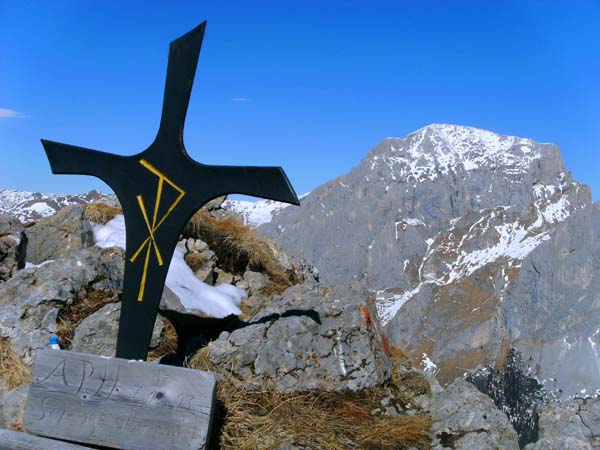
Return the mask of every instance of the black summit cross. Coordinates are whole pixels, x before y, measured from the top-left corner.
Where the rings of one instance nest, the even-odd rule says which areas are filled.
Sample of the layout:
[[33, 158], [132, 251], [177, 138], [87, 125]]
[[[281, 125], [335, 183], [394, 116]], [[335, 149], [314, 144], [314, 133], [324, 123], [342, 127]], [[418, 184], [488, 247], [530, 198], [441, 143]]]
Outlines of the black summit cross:
[[168, 67], [160, 127], [153, 143], [142, 152], [132, 156], [122, 156], [50, 141], [41, 140], [54, 174], [82, 174], [96, 176], [108, 184], [116, 194], [122, 206], [126, 224], [126, 255], [122, 303], [116, 357], [145, 360], [168, 269], [180, 231], [196, 211], [207, 202], [224, 194], [239, 193], [299, 205], [298, 199], [283, 170], [277, 167], [234, 167], [203, 165], [192, 160], [186, 152], [183, 141], [184, 124], [206, 23], [199, 26], [170, 44]]

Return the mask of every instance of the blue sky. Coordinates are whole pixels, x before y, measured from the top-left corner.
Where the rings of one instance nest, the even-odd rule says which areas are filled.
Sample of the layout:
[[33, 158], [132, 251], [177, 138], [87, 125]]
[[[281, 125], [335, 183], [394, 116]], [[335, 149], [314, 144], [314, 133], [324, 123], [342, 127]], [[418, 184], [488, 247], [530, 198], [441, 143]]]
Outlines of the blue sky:
[[596, 199], [600, 199], [600, 12], [600, 1], [487, 1], [225, 1], [94, 2], [87, 0], [20, 1], [0, 0], [0, 187], [55, 192], [79, 192], [107, 186], [90, 176], [52, 176], [39, 139], [44, 138], [122, 154], [133, 154], [145, 148], [153, 140], [160, 118], [169, 42], [206, 19], [208, 23], [186, 124], [185, 144], [192, 157], [203, 163], [241, 165], [282, 165], [299, 194], [348, 171], [384, 137], [404, 135], [430, 123], [463, 124], [559, 144], [568, 167], [578, 181], [591, 185]]

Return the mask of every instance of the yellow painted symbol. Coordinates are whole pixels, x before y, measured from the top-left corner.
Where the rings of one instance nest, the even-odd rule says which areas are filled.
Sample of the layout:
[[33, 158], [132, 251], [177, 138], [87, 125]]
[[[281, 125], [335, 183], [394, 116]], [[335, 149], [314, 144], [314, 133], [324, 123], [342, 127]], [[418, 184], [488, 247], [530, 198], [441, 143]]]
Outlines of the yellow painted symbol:
[[[148, 268], [152, 249], [154, 249], [159, 267], [164, 263], [155, 239], [155, 233], [158, 229], [179, 203], [185, 194], [183, 190], [156, 168], [147, 161], [142, 158], [139, 163], [152, 173], [158, 177], [158, 182], [157, 191], [153, 214], [152, 223], [150, 222], [142, 195], [137, 196], [138, 203], [149, 233], [148, 237], [144, 240], [138, 249], [129, 260], [133, 263], [146, 247], [146, 253], [143, 272], [137, 299], [139, 301], [143, 300], [146, 281]], [[160, 219], [157, 218], [163, 191], [164, 181], [178, 192], [179, 195]]]

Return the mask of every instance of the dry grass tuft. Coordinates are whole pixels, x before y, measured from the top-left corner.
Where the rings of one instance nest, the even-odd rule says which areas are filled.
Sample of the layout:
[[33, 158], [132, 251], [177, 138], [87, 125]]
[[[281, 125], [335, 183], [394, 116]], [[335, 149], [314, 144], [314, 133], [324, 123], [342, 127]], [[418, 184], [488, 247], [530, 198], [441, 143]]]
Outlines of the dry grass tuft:
[[159, 358], [165, 355], [176, 353], [178, 348], [178, 336], [175, 328], [171, 322], [166, 317], [161, 317], [164, 325], [164, 328], [161, 334], [161, 344], [157, 347], [149, 351], [148, 356], [148, 360], [154, 360]]
[[[263, 306], [262, 303], [255, 301], [251, 301], [247, 299], [241, 303], [239, 307], [242, 313], [239, 317], [240, 319], [245, 320], [254, 316], [260, 311]], [[249, 299], [256, 300], [255, 295]]]
[[[411, 448], [425, 449], [430, 447], [430, 437], [431, 420], [423, 415], [375, 416], [370, 413], [380, 406], [380, 401], [388, 392], [381, 388], [368, 389], [360, 392], [341, 392], [311, 391], [288, 393], [277, 391], [272, 384], [259, 389], [250, 389], [245, 385], [233, 382], [226, 375], [220, 377], [217, 396], [224, 406], [218, 439], [222, 450], [268, 450], [285, 443], [295, 443], [321, 450], [365, 449], [397, 450]], [[210, 363], [208, 349], [204, 348], [187, 363], [190, 368], [215, 371], [223, 375], [223, 371]]]
[[90, 203], [83, 206], [85, 216], [89, 221], [100, 224], [105, 224], [109, 221], [113, 219], [117, 215], [123, 213], [121, 208], [113, 207], [100, 202], [96, 202], [94, 203]]
[[203, 267], [206, 262], [203, 256], [199, 253], [187, 253], [184, 258], [184, 259], [187, 264], [191, 269], [194, 272], [198, 271], [201, 267]]
[[[389, 417], [379, 417], [369, 425], [369, 429], [365, 435], [361, 436], [359, 442], [370, 449], [393, 450], [400, 448], [408, 448], [412, 447], [421, 448], [429, 448], [430, 442], [429, 433], [432, 423], [430, 418], [423, 416], [407, 416], [400, 415]], [[396, 448], [395, 443], [402, 445]]]
[[61, 348], [65, 350], [70, 350], [76, 327], [87, 317], [96, 312], [104, 306], [111, 303], [115, 303], [119, 301], [118, 293], [110, 291], [100, 291], [88, 290], [83, 298], [77, 297], [73, 303], [62, 307], [58, 314], [57, 321], [57, 334], [59, 338]]
[[31, 369], [17, 354], [12, 347], [8, 339], [0, 339], [0, 379], [7, 389], [12, 389], [21, 385], [27, 383], [31, 380]]
[[430, 396], [432, 395], [431, 386], [426, 376], [420, 373], [413, 371], [407, 371], [407, 372], [395, 375], [395, 379], [393, 381], [397, 387], [402, 387], [403, 391], [409, 392], [411, 396], [425, 395]]
[[390, 345], [391, 361], [392, 367], [391, 384], [398, 388], [397, 397], [400, 403], [404, 405], [410, 403], [412, 399], [416, 396], [424, 395], [431, 396], [432, 394], [430, 383], [426, 376], [413, 370], [405, 370], [413, 368], [413, 362], [406, 351], [399, 346]]
[[209, 355], [210, 355], [208, 347], [203, 347], [192, 356], [193, 357], [186, 362], [186, 366], [193, 369], [199, 370], [210, 371], [214, 372], [218, 371], [218, 367], [211, 363], [209, 359]]
[[215, 252], [218, 258], [220, 268], [227, 272], [234, 274], [242, 274], [248, 269], [264, 273], [270, 278], [270, 283], [265, 289], [265, 294], [281, 292], [296, 282], [294, 274], [288, 274], [279, 264], [267, 240], [258, 236], [250, 227], [241, 224], [233, 217], [218, 218], [201, 209], [192, 218], [184, 228], [182, 233], [185, 238], [201, 239], [208, 244], [211, 250]]
[[398, 364], [409, 369], [413, 367], [412, 361], [409, 356], [407, 351], [400, 347], [394, 345], [390, 345], [390, 357], [393, 364]]
[[22, 419], [21, 419], [11, 422], [8, 428], [13, 431], [20, 432], [26, 432], [26, 430], [22, 421]]

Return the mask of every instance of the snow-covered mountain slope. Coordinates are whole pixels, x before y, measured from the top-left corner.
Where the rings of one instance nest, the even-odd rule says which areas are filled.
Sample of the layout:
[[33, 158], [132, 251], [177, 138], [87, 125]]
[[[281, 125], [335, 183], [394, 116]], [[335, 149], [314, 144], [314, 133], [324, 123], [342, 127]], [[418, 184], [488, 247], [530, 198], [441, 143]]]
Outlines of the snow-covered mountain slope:
[[240, 214], [246, 224], [257, 226], [270, 222], [275, 213], [289, 205], [287, 204], [270, 200], [249, 201], [243, 200], [228, 199], [223, 203], [222, 207]]
[[434, 180], [438, 177], [463, 171], [471, 172], [481, 167], [489, 167], [512, 175], [525, 174], [533, 163], [541, 158], [544, 152], [536, 143], [529, 139], [500, 135], [492, 132], [471, 127], [439, 124], [434, 124], [423, 128], [403, 138], [388, 138], [389, 145], [378, 148], [369, 155], [371, 170], [389, 170], [390, 176], [394, 178], [417, 181]]
[[[600, 356], [594, 353], [598, 336], [596, 324], [600, 323], [600, 260], [594, 253], [600, 246], [600, 209], [592, 205], [590, 189], [574, 181], [565, 167], [557, 146], [468, 127], [434, 124], [401, 138], [386, 138], [350, 172], [318, 188], [302, 201], [302, 208], [286, 208], [275, 214], [272, 221], [259, 227], [258, 231], [274, 238], [288, 254], [308, 259], [319, 268], [326, 283], [343, 284], [359, 278], [376, 294], [377, 312], [392, 340], [420, 357], [425, 354], [438, 366], [440, 378], [447, 381], [478, 365], [502, 360], [508, 347], [516, 347], [537, 364], [537, 375], [549, 379], [559, 366], [563, 369], [555, 386], [570, 393], [600, 388]], [[560, 347], [561, 359], [551, 359], [546, 354]], [[564, 339], [572, 345], [572, 351], [561, 345]]]
[[[226, 199], [222, 205], [223, 208], [238, 213], [246, 224], [256, 227], [266, 223], [269, 223], [275, 215], [285, 208], [289, 207], [289, 204], [270, 200], [265, 200], [251, 201], [232, 199]], [[300, 201], [301, 200], [310, 194], [310, 192], [299, 196]]]
[[0, 214], [9, 214], [17, 217], [20, 221], [24, 223], [50, 216], [66, 206], [77, 204], [85, 204], [108, 197], [100, 191], [94, 190], [84, 194], [68, 195], [62, 195], [48, 194], [18, 190], [0, 189]]

